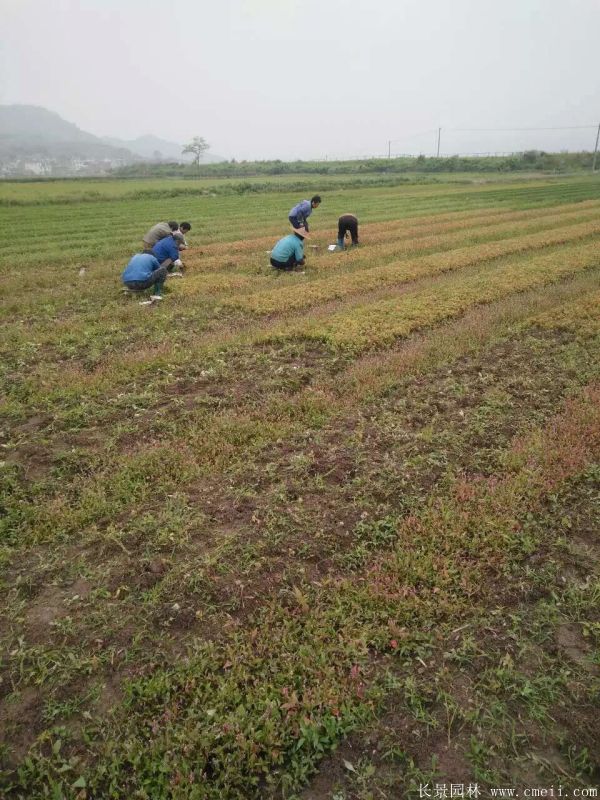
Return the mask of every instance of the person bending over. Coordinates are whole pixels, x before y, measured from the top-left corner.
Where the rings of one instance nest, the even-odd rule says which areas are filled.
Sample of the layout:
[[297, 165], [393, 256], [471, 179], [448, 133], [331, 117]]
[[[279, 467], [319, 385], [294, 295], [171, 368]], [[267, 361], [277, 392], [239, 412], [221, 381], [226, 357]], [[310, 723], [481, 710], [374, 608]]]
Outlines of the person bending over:
[[279, 240], [271, 252], [270, 263], [275, 269], [289, 271], [305, 265], [304, 246], [304, 240], [309, 233], [303, 228], [297, 228], [293, 233], [286, 236]]
[[144, 252], [151, 252], [153, 247], [162, 239], [173, 234], [173, 232], [179, 230], [179, 224], [175, 221], [168, 222], [162, 222], [158, 223], [148, 230], [142, 240]]
[[182, 268], [183, 264], [179, 258], [179, 249], [173, 233], [170, 235], [161, 239], [152, 247], [152, 253], [157, 259], [161, 265], [167, 268], [168, 272], [172, 272], [174, 267]]
[[147, 289], [153, 286], [153, 293], [150, 300], [162, 300], [162, 290], [167, 274], [167, 270], [166, 266], [161, 266], [155, 256], [149, 253], [138, 253], [132, 257], [122, 274], [122, 280], [124, 285], [129, 289], [136, 291]]
[[340, 249], [344, 249], [345, 244], [344, 242], [345, 238], [348, 234], [351, 236], [352, 246], [356, 246], [359, 244], [358, 237], [358, 221], [356, 216], [351, 214], [343, 214], [338, 221], [338, 239], [337, 243]]
[[179, 226], [178, 230], [173, 232], [173, 236], [177, 244], [180, 251], [183, 250], [188, 249], [188, 245], [185, 236], [191, 229], [192, 225], [188, 222], [182, 222]]
[[307, 221], [313, 209], [317, 208], [321, 202], [321, 197], [318, 195], [314, 195], [309, 202], [309, 200], [304, 200], [300, 202], [290, 210], [288, 219], [294, 229], [303, 228], [309, 233], [309, 229]]

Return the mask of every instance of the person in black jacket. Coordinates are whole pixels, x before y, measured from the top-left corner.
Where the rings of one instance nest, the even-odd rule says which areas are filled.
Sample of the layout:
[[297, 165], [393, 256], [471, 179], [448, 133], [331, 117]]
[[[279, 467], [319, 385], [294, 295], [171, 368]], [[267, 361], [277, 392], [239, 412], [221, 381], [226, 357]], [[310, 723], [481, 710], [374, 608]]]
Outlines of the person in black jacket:
[[343, 214], [338, 221], [338, 239], [337, 243], [340, 249], [344, 250], [345, 244], [345, 237], [350, 234], [353, 247], [359, 245], [358, 234], [358, 221], [356, 216], [351, 214]]

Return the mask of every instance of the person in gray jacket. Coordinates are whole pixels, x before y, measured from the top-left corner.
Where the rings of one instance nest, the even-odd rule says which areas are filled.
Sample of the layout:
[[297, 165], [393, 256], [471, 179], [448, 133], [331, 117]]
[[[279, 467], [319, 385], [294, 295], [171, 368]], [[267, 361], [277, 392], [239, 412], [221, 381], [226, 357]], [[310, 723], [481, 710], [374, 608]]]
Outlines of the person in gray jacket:
[[179, 230], [179, 224], [175, 221], [171, 221], [167, 222], [162, 222], [158, 223], [148, 230], [142, 239], [144, 252], [151, 252], [153, 247], [162, 239], [173, 234], [174, 232]]

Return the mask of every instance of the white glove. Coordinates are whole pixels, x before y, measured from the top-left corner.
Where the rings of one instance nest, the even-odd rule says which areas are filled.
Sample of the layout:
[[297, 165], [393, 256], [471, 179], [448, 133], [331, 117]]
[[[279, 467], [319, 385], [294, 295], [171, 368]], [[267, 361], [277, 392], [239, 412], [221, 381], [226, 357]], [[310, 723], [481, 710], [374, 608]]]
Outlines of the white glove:
[[178, 268], [182, 268], [183, 266], [182, 260], [178, 259], [174, 261], [174, 266]]

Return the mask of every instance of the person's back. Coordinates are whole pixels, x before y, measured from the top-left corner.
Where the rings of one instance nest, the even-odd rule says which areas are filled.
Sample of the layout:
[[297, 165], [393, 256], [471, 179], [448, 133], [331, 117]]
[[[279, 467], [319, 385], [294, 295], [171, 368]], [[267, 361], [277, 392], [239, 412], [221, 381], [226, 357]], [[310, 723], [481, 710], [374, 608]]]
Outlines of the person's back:
[[277, 261], [286, 262], [293, 254], [299, 262], [303, 257], [303, 242], [294, 234], [290, 234], [279, 240], [274, 247], [271, 253], [271, 257]]
[[155, 256], [150, 253], [138, 253], [131, 258], [121, 276], [123, 284], [128, 288], [135, 291], [143, 290], [154, 286], [154, 293], [150, 299], [161, 300], [162, 289], [167, 275], [167, 267], [161, 266]]
[[347, 213], [340, 216], [338, 220], [338, 239], [337, 244], [340, 249], [345, 249], [345, 239], [347, 235], [351, 235], [352, 245], [354, 247], [358, 245], [358, 218], [353, 214]]
[[307, 200], [303, 200], [298, 203], [291, 209], [289, 213], [289, 217], [300, 217], [305, 220], [312, 212], [311, 201]]
[[152, 252], [161, 264], [167, 261], [174, 262], [178, 260], [179, 256], [179, 251], [178, 246], [173, 234], [171, 232], [169, 236], [161, 238], [152, 248]]
[[304, 230], [302, 233], [296, 233], [288, 235], [278, 241], [271, 252], [270, 264], [276, 269], [291, 270], [295, 267], [304, 265], [304, 244], [303, 240], [306, 233]]
[[143, 238], [143, 243], [146, 248], [150, 250], [162, 239], [173, 234], [173, 230], [169, 222], [159, 222], [147, 231]]
[[151, 253], [137, 253], [130, 260], [122, 274], [122, 279], [124, 283], [144, 281], [160, 266], [158, 260]]
[[290, 210], [288, 218], [291, 224], [294, 229], [304, 228], [307, 232], [309, 231], [308, 218], [314, 209], [318, 207], [321, 202], [321, 198], [319, 195], [315, 195], [309, 200], [302, 200]]

